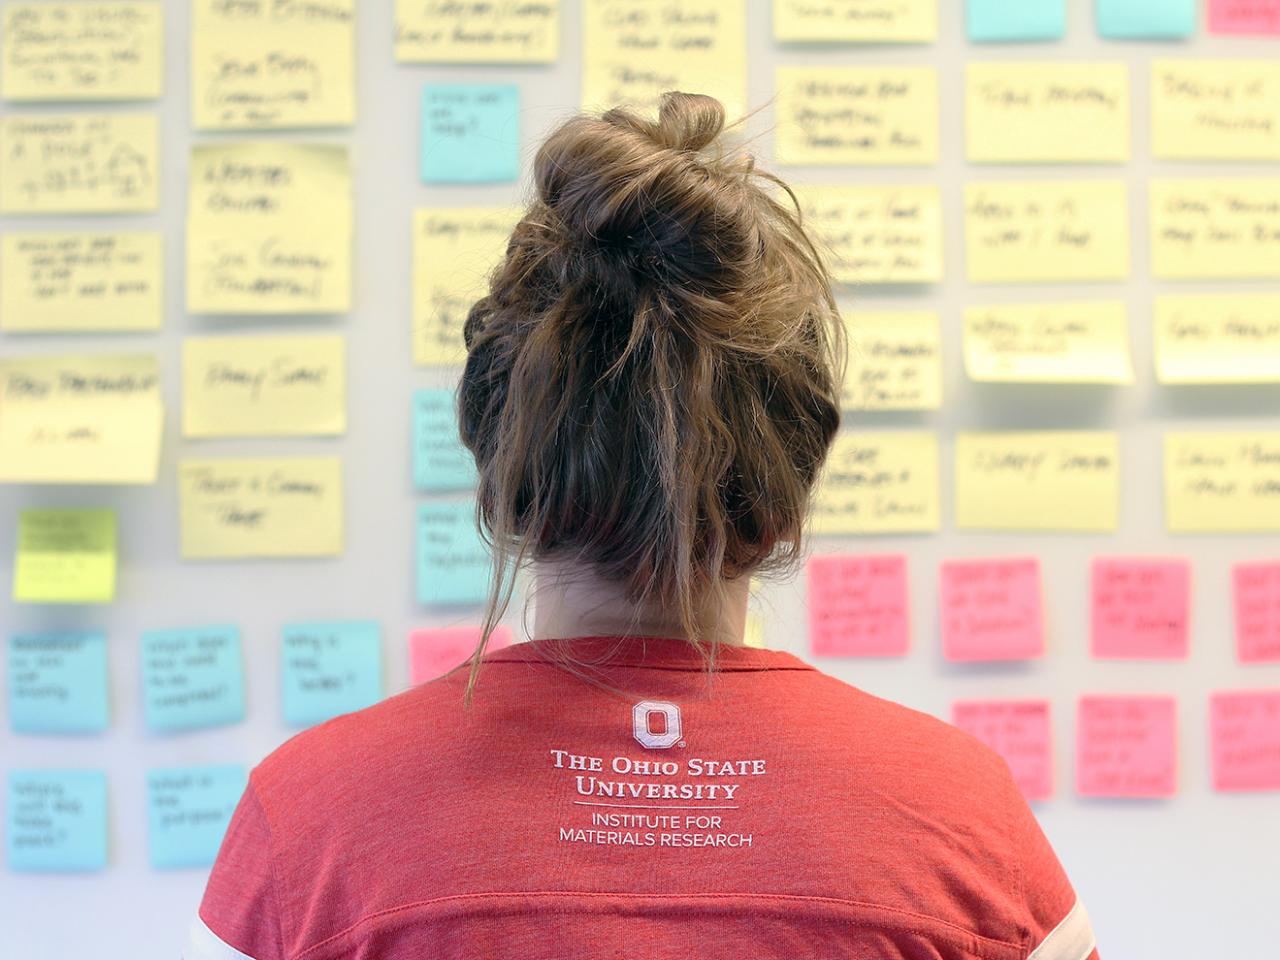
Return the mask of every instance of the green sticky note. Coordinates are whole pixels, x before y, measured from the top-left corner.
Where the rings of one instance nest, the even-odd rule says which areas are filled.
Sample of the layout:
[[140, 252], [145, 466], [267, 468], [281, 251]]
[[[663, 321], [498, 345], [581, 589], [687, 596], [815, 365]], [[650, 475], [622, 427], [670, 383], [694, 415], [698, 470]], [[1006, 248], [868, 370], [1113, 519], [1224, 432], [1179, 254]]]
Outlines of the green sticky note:
[[116, 513], [108, 508], [81, 509], [28, 509], [20, 512], [13, 582], [13, 600], [21, 602], [46, 603], [107, 603], [114, 599], [116, 572]]

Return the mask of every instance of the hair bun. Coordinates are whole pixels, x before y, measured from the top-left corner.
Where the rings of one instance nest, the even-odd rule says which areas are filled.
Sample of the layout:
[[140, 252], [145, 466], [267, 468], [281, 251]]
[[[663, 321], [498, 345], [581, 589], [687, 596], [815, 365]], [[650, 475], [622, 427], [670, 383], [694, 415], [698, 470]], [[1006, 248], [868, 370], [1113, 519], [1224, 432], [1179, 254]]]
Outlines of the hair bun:
[[725, 119], [725, 108], [720, 101], [710, 96], [670, 90], [662, 95], [659, 112], [658, 124], [655, 132], [659, 143], [663, 146], [682, 150], [699, 151], [713, 142], [723, 130]]

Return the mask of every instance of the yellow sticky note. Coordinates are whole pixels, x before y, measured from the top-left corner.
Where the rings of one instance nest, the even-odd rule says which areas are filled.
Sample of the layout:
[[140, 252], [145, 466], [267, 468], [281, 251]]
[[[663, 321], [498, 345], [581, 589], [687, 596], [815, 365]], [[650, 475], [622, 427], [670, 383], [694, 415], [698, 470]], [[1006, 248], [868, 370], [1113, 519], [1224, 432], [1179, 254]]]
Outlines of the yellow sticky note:
[[762, 616], [757, 612], [748, 610], [746, 614], [744, 634], [744, 643], [746, 647], [764, 648], [764, 625]]
[[1173, 279], [1211, 278], [1280, 278], [1280, 177], [1254, 178], [1203, 178], [1173, 179], [1157, 178], [1150, 180], [1150, 237], [1152, 274], [1158, 278]]
[[1166, 526], [1171, 533], [1238, 533], [1280, 531], [1280, 431], [1254, 432], [1224, 431], [1220, 432], [1167, 432], [1164, 439], [1164, 474]]
[[1126, 307], [1124, 301], [1079, 301], [1054, 303], [1013, 303], [969, 307], [964, 310], [964, 353], [966, 370], [971, 380], [994, 382], [1083, 383], [1129, 384], [1134, 379], [1130, 350]]
[[525, 3], [444, 3], [439, 0], [395, 0], [395, 57], [400, 62], [466, 63], [552, 63], [559, 57], [560, 0], [541, 0]]
[[803, 222], [824, 249], [829, 268], [836, 282], [853, 285], [880, 284], [935, 283], [943, 279], [941, 207], [939, 189], [934, 185], [896, 185], [802, 184], [793, 187], [803, 214]]
[[338, 334], [303, 335], [187, 337], [183, 343], [183, 435], [187, 437], [298, 435], [336, 435], [346, 431], [345, 338]]
[[489, 275], [505, 254], [510, 235], [524, 211], [514, 207], [423, 208], [415, 211], [413, 249], [413, 323], [414, 363], [420, 365], [459, 365], [465, 362], [466, 352], [463, 337], [463, 323], [474, 302], [487, 292]]
[[839, 0], [835, 2], [815, 3], [810, 0], [773, 0], [773, 26], [775, 39], [781, 42], [933, 42], [937, 36], [938, 0]]
[[785, 66], [776, 69], [775, 159], [782, 164], [821, 165], [930, 165], [937, 162], [939, 129], [937, 68], [911, 66], [829, 67]]
[[89, 508], [85, 509], [25, 509], [19, 515], [12, 595], [14, 601], [37, 603], [106, 603], [114, 600], [116, 573], [116, 513], [110, 509]]
[[1158, 382], [1174, 384], [1244, 383], [1280, 383], [1280, 294], [1242, 293], [1216, 293], [1199, 295], [1165, 295], [1155, 297], [1155, 362]]
[[839, 432], [828, 456], [813, 499], [810, 524], [813, 535], [910, 533], [933, 532], [939, 528], [939, 483], [937, 438], [930, 432], [911, 431], [905, 432]]
[[29, 101], [80, 101], [149, 99], [161, 96], [163, 75], [162, 57], [163, 35], [162, 5], [158, 2], [30, 2], [6, 4], [3, 17], [3, 67], [0, 73], [0, 85], [5, 99]]
[[719, 99], [725, 106], [727, 123], [745, 113], [747, 90], [745, 0], [686, 0], [677, 6], [668, 6], [648, 0], [591, 0], [583, 5], [583, 43], [582, 106], [591, 111], [626, 103], [644, 109], [653, 108], [662, 92], [676, 90], [706, 94]]
[[1108, 531], [1117, 528], [1119, 507], [1119, 440], [1115, 432], [1073, 431], [1048, 432], [1020, 431], [1012, 432], [960, 432], [955, 439], [955, 494], [956, 524], [960, 529], [1048, 531]]
[[1158, 158], [1184, 160], [1280, 160], [1280, 63], [1273, 59], [1240, 59], [1209, 60], [1159, 59], [1151, 61], [1151, 117], [1152, 155]]
[[185, 460], [178, 462], [181, 556], [185, 559], [322, 556], [339, 555], [343, 549], [342, 464], [335, 456], [285, 459], [264, 458]]
[[350, 162], [346, 146], [281, 141], [197, 145], [192, 149], [187, 224], [187, 310], [197, 313], [276, 314], [345, 312], [351, 308], [352, 199]]
[[1130, 113], [1128, 66], [1122, 62], [1016, 62], [1000, 61], [967, 63], [965, 120], [967, 157], [973, 163], [1025, 163], [1048, 162], [1079, 163], [1124, 163], [1129, 159]]
[[1122, 180], [1070, 180], [1066, 181], [1021, 181], [968, 183], [965, 189], [965, 239], [968, 275], [971, 282], [998, 282], [1116, 280], [1127, 278], [1130, 267], [1126, 185]]
[[327, 0], [323, 3], [228, 3], [224, 0], [194, 0], [191, 33], [191, 117], [195, 129], [275, 129], [347, 125], [355, 122], [355, 61], [354, 40], [355, 0]]
[[903, 311], [869, 312], [855, 311], [844, 316], [850, 344], [850, 360], [840, 406], [847, 410], [914, 410], [937, 409], [941, 404], [942, 380], [939, 320], [936, 313], [925, 311]]
[[141, 212], [158, 209], [158, 182], [159, 125], [156, 115], [111, 113], [35, 115], [23, 113], [0, 117], [0, 214]]
[[156, 481], [162, 435], [163, 417], [157, 357], [149, 354], [93, 354], [68, 356], [43, 355], [0, 359], [0, 482], [39, 483], [99, 483], [148, 484]]

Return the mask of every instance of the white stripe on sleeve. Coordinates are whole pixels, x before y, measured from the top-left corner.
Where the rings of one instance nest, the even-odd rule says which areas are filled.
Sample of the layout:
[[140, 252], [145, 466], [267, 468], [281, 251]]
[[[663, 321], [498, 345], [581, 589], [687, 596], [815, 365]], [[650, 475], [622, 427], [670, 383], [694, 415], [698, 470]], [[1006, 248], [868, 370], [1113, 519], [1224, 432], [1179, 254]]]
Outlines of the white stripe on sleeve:
[[190, 925], [188, 939], [182, 954], [182, 960], [254, 960], [256, 959], [230, 946], [217, 936], [197, 914]]
[[1028, 960], [1085, 960], [1095, 948], [1096, 943], [1087, 912], [1082, 902], [1077, 898], [1071, 909], [1063, 919], [1041, 942], [1028, 956]]

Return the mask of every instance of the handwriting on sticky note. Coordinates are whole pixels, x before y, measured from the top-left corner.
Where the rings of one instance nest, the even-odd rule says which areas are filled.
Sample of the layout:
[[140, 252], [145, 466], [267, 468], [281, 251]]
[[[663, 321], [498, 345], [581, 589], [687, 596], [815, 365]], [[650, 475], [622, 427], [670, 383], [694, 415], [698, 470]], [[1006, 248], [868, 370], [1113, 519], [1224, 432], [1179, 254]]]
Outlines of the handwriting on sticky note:
[[1188, 650], [1188, 630], [1190, 594], [1190, 565], [1186, 560], [1100, 557], [1092, 562], [1091, 653], [1096, 658], [1186, 659]]
[[466, 63], [551, 63], [557, 60], [559, 48], [560, 0], [536, 0], [511, 4], [484, 3], [463, 4], [441, 3], [436, 0], [395, 0], [395, 57], [400, 62]]
[[1158, 278], [1177, 279], [1204, 278], [1280, 278], [1280, 177], [1260, 178], [1233, 177], [1188, 179], [1153, 178], [1150, 182], [1150, 237], [1152, 274]]
[[910, 612], [905, 555], [893, 555], [828, 555], [811, 557], [807, 564], [807, 597], [810, 649], [817, 656], [901, 656], [907, 654], [910, 632]]
[[1039, 560], [1029, 557], [1001, 559], [951, 560], [941, 564], [939, 604], [943, 651], [949, 661], [1028, 659], [1041, 656], [1045, 650]]
[[18, 516], [17, 546], [14, 564], [13, 599], [20, 602], [55, 603], [108, 603], [114, 599], [116, 574], [116, 515], [114, 510], [102, 508], [23, 509]]
[[155, 868], [207, 867], [213, 864], [229, 823], [248, 782], [247, 769], [241, 764], [151, 769], [147, 774], [148, 840], [150, 865]]
[[773, 26], [775, 40], [785, 42], [931, 42], [936, 39], [938, 0], [847, 0], [841, 3], [814, 3], [809, 0], [773, 0]]
[[1026, 63], [997, 61], [967, 63], [965, 124], [968, 161], [975, 163], [1099, 162], [1120, 164], [1129, 160], [1130, 112], [1128, 69], [1125, 63], [1068, 62]]
[[1220, 791], [1280, 791], [1280, 689], [1220, 691], [1210, 695], [1210, 730], [1214, 789]]
[[812, 184], [793, 187], [802, 209], [804, 219], [825, 249], [833, 278], [843, 284], [879, 284], [936, 283], [943, 277], [941, 209], [939, 189], [932, 185], [887, 185]]
[[[410, 634], [410, 682], [415, 685], [441, 676], [468, 660], [478, 646], [481, 636], [480, 627], [461, 626], [416, 630]], [[510, 628], [499, 624], [494, 630], [485, 649], [486, 654], [508, 646], [514, 641]]]
[[311, 334], [307, 335], [188, 337], [183, 340], [183, 435], [189, 437], [284, 435], [336, 435], [346, 431], [345, 338], [339, 334]]
[[350, 304], [352, 241], [351, 171], [346, 146], [289, 142], [200, 144], [192, 149], [187, 222], [187, 308], [192, 312], [253, 313], [276, 314], [348, 311]]
[[968, 183], [965, 188], [965, 240], [968, 275], [972, 282], [1111, 280], [1125, 279], [1130, 271], [1126, 185], [1121, 180], [1089, 180], [1085, 181], [1021, 181]]
[[450, 83], [424, 85], [422, 96], [420, 171], [424, 183], [483, 183], [515, 181], [519, 173], [520, 91], [516, 84], [473, 84]]
[[245, 718], [243, 665], [240, 632], [234, 624], [149, 630], [142, 634], [142, 665], [144, 710], [148, 728], [160, 731], [186, 730], [237, 723]]
[[1208, 24], [1210, 32], [1221, 34], [1280, 34], [1280, 0], [1208, 0]]
[[1167, 797], [1176, 793], [1177, 771], [1176, 700], [1170, 696], [1154, 695], [1120, 696], [1081, 696], [1078, 703], [1076, 738], [1076, 786], [1078, 795], [1102, 797]]
[[1280, 530], [1280, 432], [1171, 432], [1166, 432], [1164, 446], [1165, 525], [1170, 532], [1254, 532]]
[[952, 708], [952, 722], [958, 727], [973, 735], [1002, 756], [1010, 768], [1013, 778], [1027, 800], [1044, 800], [1052, 796], [1054, 783], [1050, 707], [1048, 700], [979, 700], [954, 702]]
[[143, 99], [161, 96], [163, 75], [162, 62], [163, 20], [160, 2], [9, 3], [4, 10], [2, 70], [0, 84], [5, 99], [33, 101], [71, 100], [76, 101]]
[[194, 0], [191, 34], [191, 117], [195, 129], [267, 129], [347, 125], [355, 120], [354, 73], [354, 42], [355, 0], [327, 0], [323, 3], [228, 3], [223, 0]]
[[383, 696], [382, 639], [380, 626], [374, 622], [317, 622], [288, 624], [283, 629], [281, 656], [282, 684], [282, 711], [285, 722], [293, 726], [306, 726], [322, 722], [340, 714], [359, 710], [378, 702]]
[[491, 572], [491, 550], [480, 537], [475, 518], [475, 506], [472, 499], [421, 504], [418, 509], [416, 547], [417, 569], [416, 581], [418, 602], [425, 605], [469, 604], [482, 602], [487, 594]]
[[103, 870], [107, 864], [107, 788], [105, 772], [97, 770], [67, 769], [39, 769], [35, 770], [10, 770], [8, 777], [5, 835], [8, 865], [11, 870], [22, 872], [77, 872]]
[[845, 317], [851, 343], [855, 345], [841, 399], [841, 408], [855, 410], [913, 410], [936, 409], [941, 406], [942, 379], [941, 342], [938, 315], [931, 312], [894, 311], [890, 312], [856, 312]]
[[1155, 297], [1155, 319], [1154, 330], [1157, 379], [1163, 383], [1272, 383], [1280, 381], [1280, 294], [1256, 293], [1213, 293], [1206, 294], [1164, 295]]
[[991, 382], [1106, 383], [1126, 384], [1133, 382], [1126, 307], [1124, 301], [1081, 301], [1056, 303], [1010, 303], [964, 308], [964, 353], [966, 370], [971, 380]]
[[816, 535], [836, 534], [925, 533], [939, 529], [939, 484], [937, 438], [932, 432], [840, 432], [834, 441], [816, 491], [811, 512], [811, 530]]
[[425, 388], [415, 391], [413, 399], [413, 473], [415, 489], [436, 492], [449, 492], [473, 489], [478, 478], [474, 457], [461, 442], [455, 405], [455, 391], [450, 388]]
[[1158, 60], [1151, 62], [1151, 115], [1152, 155], [1157, 158], [1188, 160], [1213, 159], [1280, 160], [1280, 66], [1274, 60]]
[[1241, 663], [1280, 662], [1280, 560], [1237, 563], [1233, 569], [1233, 595], [1237, 658]]
[[106, 636], [101, 631], [67, 631], [54, 633], [13, 635], [8, 649], [9, 711], [11, 726], [16, 732], [73, 734], [101, 732], [107, 728], [109, 716]]

